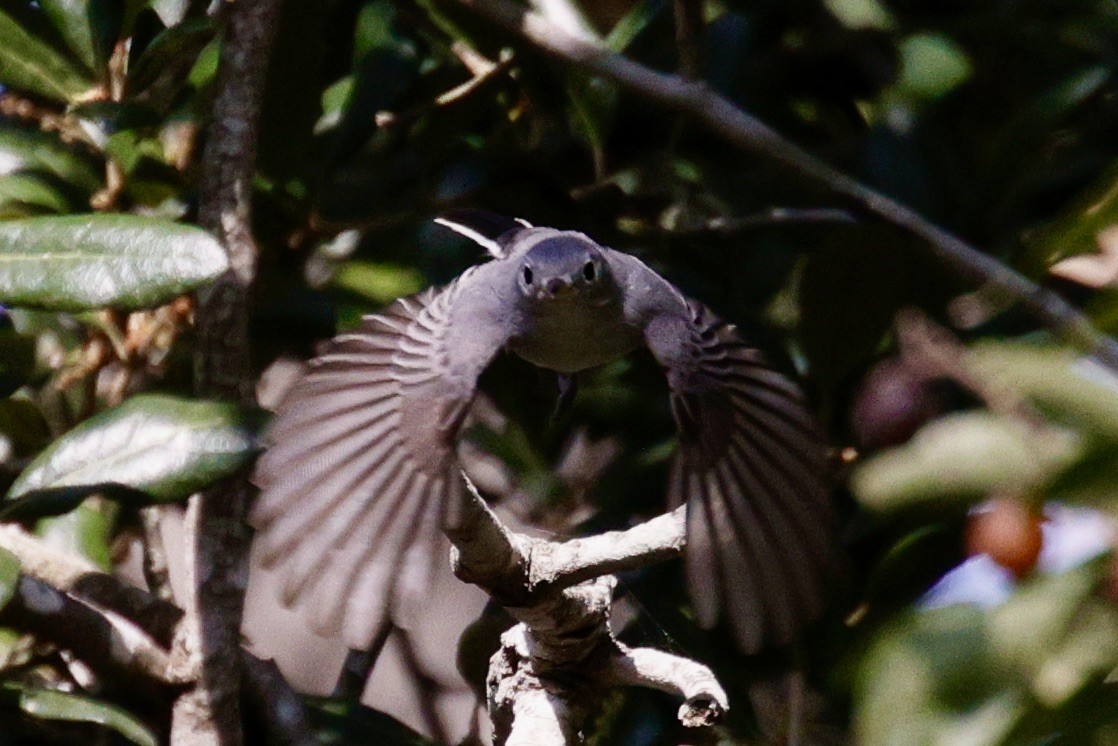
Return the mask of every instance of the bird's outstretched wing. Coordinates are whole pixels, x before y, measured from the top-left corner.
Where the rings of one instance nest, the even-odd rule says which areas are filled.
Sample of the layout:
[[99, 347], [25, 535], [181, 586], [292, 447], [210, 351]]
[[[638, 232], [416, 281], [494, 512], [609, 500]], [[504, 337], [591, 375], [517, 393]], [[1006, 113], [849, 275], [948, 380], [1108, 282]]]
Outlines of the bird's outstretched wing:
[[398, 301], [381, 313], [367, 317], [359, 331], [334, 338], [281, 406], [268, 434], [273, 446], [259, 460], [253, 479], [262, 490], [250, 516], [264, 564], [280, 569], [284, 604], [306, 606], [317, 629], [325, 635], [342, 631], [350, 648], [364, 649], [389, 616], [398, 620], [426, 590], [439, 531], [459, 502], [462, 484], [455, 448], [456, 434], [475, 391], [476, 378], [507, 340], [503, 327], [489, 316], [470, 281], [479, 266], [440, 291], [431, 290]]
[[645, 341], [668, 375], [673, 413], [680, 431], [680, 446], [672, 467], [668, 491], [672, 504], [688, 503], [685, 562], [690, 594], [700, 625], [710, 627], [725, 617], [742, 651], [755, 653], [762, 645], [789, 643], [821, 610], [825, 588], [837, 559], [830, 507], [827, 457], [822, 436], [796, 385], [767, 366], [759, 352], [743, 343], [734, 329], [698, 302], [688, 301], [652, 317], [645, 329]]

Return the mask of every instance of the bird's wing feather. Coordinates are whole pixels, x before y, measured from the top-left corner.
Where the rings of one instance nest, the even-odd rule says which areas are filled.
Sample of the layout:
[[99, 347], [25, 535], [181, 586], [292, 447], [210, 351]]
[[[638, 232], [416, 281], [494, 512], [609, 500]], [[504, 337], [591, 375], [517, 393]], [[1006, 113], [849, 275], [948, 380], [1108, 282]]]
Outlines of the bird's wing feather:
[[822, 608], [823, 592], [836, 561], [830, 509], [828, 468], [823, 438], [796, 385], [767, 366], [759, 352], [743, 344], [735, 329], [700, 304], [678, 296], [679, 303], [661, 303], [645, 325], [645, 341], [668, 375], [673, 413], [680, 431], [680, 446], [672, 467], [668, 493], [673, 504], [688, 503], [688, 541], [685, 555], [689, 590], [700, 623], [707, 628], [725, 617], [743, 651], [754, 652], [765, 644], [790, 642]]
[[327, 635], [342, 631], [350, 648], [363, 649], [390, 615], [400, 623], [413, 602], [425, 594], [440, 530], [459, 502], [462, 486], [455, 449], [458, 427], [475, 391], [476, 378], [507, 340], [504, 330], [475, 301], [477, 289], [465, 290], [473, 270], [440, 292], [431, 290], [398, 301], [381, 313], [367, 317], [359, 331], [334, 338], [280, 407], [268, 435], [273, 445], [259, 460], [253, 479], [262, 490], [251, 514], [264, 564], [280, 569], [284, 603], [308, 607], [318, 630]]

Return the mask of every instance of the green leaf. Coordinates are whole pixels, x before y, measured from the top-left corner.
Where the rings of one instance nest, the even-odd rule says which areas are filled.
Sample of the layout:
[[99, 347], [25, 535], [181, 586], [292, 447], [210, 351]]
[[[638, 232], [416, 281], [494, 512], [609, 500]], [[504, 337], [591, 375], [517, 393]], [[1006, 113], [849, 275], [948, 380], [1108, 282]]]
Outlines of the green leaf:
[[185, 75], [197, 60], [200, 53], [215, 35], [214, 25], [208, 18], [188, 20], [165, 30], [153, 39], [130, 70], [127, 82], [127, 93], [131, 96], [159, 84], [168, 89], [164, 95], [168, 99], [185, 81]]
[[1080, 360], [1070, 351], [1059, 348], [1004, 344], [987, 344], [976, 347], [968, 354], [967, 361], [980, 377], [1031, 401], [1059, 422], [1109, 442], [1118, 443], [1118, 382], [1106, 371], [1085, 360]]
[[573, 131], [589, 146], [594, 158], [595, 170], [597, 177], [604, 177], [606, 145], [616, 117], [618, 94], [616, 86], [603, 78], [573, 71], [566, 74], [566, 90], [570, 104], [569, 115]]
[[1057, 576], [1043, 577], [1022, 587], [1007, 602], [990, 613], [991, 643], [1000, 656], [1024, 672], [1033, 695], [1046, 706], [1053, 707], [1062, 704], [1074, 695], [1094, 677], [1103, 677], [1118, 661], [1118, 611], [1106, 601], [1092, 595], [1107, 572], [1110, 559], [1104, 556]]
[[1038, 433], [1025, 424], [983, 411], [971, 411], [943, 417], [926, 425], [906, 445], [884, 451], [863, 462], [852, 475], [851, 489], [862, 503], [871, 509], [885, 510], [934, 501], [977, 501], [996, 489], [1016, 492], [1032, 489], [1042, 485], [1081, 454], [1081, 445], [1069, 434], [1053, 430]]
[[414, 268], [381, 263], [351, 260], [343, 263], [338, 267], [333, 283], [337, 286], [358, 294], [380, 305], [384, 305], [398, 298], [419, 291], [425, 284], [424, 276]]
[[0, 81], [3, 85], [37, 94], [54, 100], [68, 102], [89, 90], [93, 82], [75, 68], [60, 54], [30, 33], [12, 16], [0, 11]]
[[20, 474], [8, 493], [9, 500], [29, 495], [50, 496], [61, 489], [80, 487], [96, 491], [119, 488], [129, 493], [142, 492], [154, 503], [176, 502], [247, 465], [258, 451], [257, 416], [234, 405], [205, 401], [194, 401], [163, 395], [139, 395], [112, 409], [92, 417], [57, 439]]
[[40, 0], [39, 4], [51, 22], [65, 40], [70, 49], [85, 65], [91, 71], [95, 71], [99, 67], [95, 45], [91, 15], [92, 6], [98, 3], [90, 0]]
[[21, 564], [18, 558], [6, 549], [0, 548], [0, 610], [7, 604], [15, 593], [18, 583], [21, 568]]
[[7, 125], [0, 125], [0, 173], [9, 174], [19, 171], [42, 171], [57, 177], [86, 192], [92, 192], [100, 188], [102, 181], [101, 173], [90, 158], [84, 157], [77, 150], [66, 145], [56, 135]]
[[[53, 514], [44, 510], [36, 515], [32, 507], [40, 508], [45, 506], [38, 502], [39, 497], [49, 495], [54, 492], [73, 494], [77, 498], [52, 513], [59, 516], [37, 521], [34, 532], [48, 544], [63, 552], [80, 556], [107, 572], [112, 570], [113, 565], [110, 545], [116, 525], [118, 506], [97, 496], [86, 498], [90, 491], [79, 488], [65, 488], [57, 491], [46, 490], [12, 504], [21, 508], [22, 515], [11, 515], [11, 519], [21, 519]], [[8, 520], [7, 511], [0, 511], [0, 516]]]
[[1098, 712], [1100, 701], [1109, 703], [1113, 696], [1104, 679], [1118, 662], [1118, 609], [1096, 591], [1109, 573], [1110, 559], [1104, 556], [1065, 573], [1037, 576], [1019, 586], [1006, 603], [988, 610], [959, 605], [905, 614], [880, 633], [862, 660], [856, 701], [858, 744], [926, 743], [951, 744], [1089, 743], [1097, 740], [1091, 731], [1114, 718], [1111, 711]]
[[615, 24], [603, 41], [605, 47], [619, 53], [624, 52], [640, 33], [651, 24], [667, 4], [664, 0], [640, 0]]
[[44, 719], [98, 724], [113, 730], [139, 746], [157, 746], [158, 740], [155, 734], [139, 719], [120, 707], [87, 697], [55, 690], [27, 687], [9, 682], [3, 686], [9, 689], [18, 689], [20, 708], [30, 715]]
[[905, 39], [900, 45], [901, 71], [898, 86], [901, 91], [916, 98], [933, 99], [942, 97], [966, 81], [972, 73], [971, 63], [965, 53], [951, 38], [941, 34], [915, 34]]
[[7, 212], [17, 216], [23, 216], [30, 212], [64, 213], [70, 209], [70, 202], [45, 179], [38, 175], [26, 173], [16, 173], [0, 176], [0, 213]]
[[894, 20], [888, 9], [877, 0], [824, 0], [825, 7], [846, 27], [850, 29], [871, 29], [889, 30], [895, 26]]
[[1046, 268], [1065, 258], [1085, 254], [1095, 253], [1098, 249], [1098, 234], [1108, 228], [1118, 225], [1118, 161], [1114, 161], [1102, 175], [1068, 205], [1057, 218], [1028, 238], [1028, 251], [1031, 258], [1040, 265], [1036, 269]]
[[198, 228], [160, 220], [128, 215], [103, 215], [97, 214], [22, 219], [0, 223], [0, 302], [56, 310], [77, 311], [111, 306], [126, 309], [156, 306], [219, 276], [228, 267], [224, 250], [210, 234]]

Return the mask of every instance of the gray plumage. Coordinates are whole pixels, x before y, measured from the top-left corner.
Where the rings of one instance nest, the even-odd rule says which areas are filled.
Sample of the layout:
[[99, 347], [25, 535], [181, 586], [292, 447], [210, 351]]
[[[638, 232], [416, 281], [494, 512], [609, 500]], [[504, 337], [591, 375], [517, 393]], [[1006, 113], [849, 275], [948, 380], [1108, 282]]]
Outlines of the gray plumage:
[[262, 491], [251, 515], [265, 564], [281, 566], [285, 604], [306, 604], [322, 633], [342, 631], [350, 648], [365, 649], [387, 618], [401, 619], [426, 590], [437, 543], [440, 528], [453, 523], [463, 487], [455, 450], [459, 426], [473, 397], [478, 376], [504, 348], [536, 365], [565, 375], [601, 365], [646, 345], [666, 371], [680, 442], [667, 489], [670, 504], [688, 503], [686, 570], [690, 594], [700, 625], [710, 627], [724, 617], [743, 651], [792, 640], [821, 609], [824, 589], [834, 564], [826, 457], [821, 435], [796, 386], [776, 372], [725, 323], [632, 256], [600, 246], [582, 234], [535, 227], [485, 214], [483, 219], [448, 218], [439, 221], [485, 245], [494, 259], [468, 270], [444, 288], [427, 290], [366, 318], [360, 330], [333, 339], [281, 407], [270, 431], [271, 448], [260, 459], [254, 477]]

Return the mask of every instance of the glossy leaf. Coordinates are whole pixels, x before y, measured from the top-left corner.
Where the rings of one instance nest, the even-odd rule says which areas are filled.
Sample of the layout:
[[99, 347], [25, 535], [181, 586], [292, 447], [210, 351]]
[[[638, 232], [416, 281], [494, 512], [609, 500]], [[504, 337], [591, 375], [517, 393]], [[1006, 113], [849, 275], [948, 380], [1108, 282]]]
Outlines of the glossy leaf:
[[117, 489], [146, 495], [149, 501], [161, 503], [177, 501], [247, 465], [255, 455], [258, 447], [254, 416], [233, 405], [204, 401], [193, 401], [162, 395], [139, 395], [86, 421], [57, 439], [23, 471], [9, 490], [8, 499], [24, 497], [40, 501], [58, 498], [60, 489], [83, 488], [90, 492]]
[[73, 100], [88, 90], [92, 85], [92, 81], [80, 72], [63, 56], [31, 33], [12, 16], [0, 10], [0, 82], [6, 86], [36, 94], [55, 100], [65, 102]]
[[77, 215], [16, 220], [0, 223], [0, 302], [56, 310], [76, 311], [109, 306], [130, 309], [155, 306], [220, 275], [228, 265], [222, 246], [208, 233], [199, 228], [130, 215]]
[[7, 684], [7, 688], [19, 688], [19, 707], [30, 715], [48, 720], [54, 720], [91, 723], [110, 728], [139, 746], [157, 746], [158, 740], [155, 734], [140, 720], [124, 709], [114, 705], [87, 697], [51, 689], [44, 689]]

